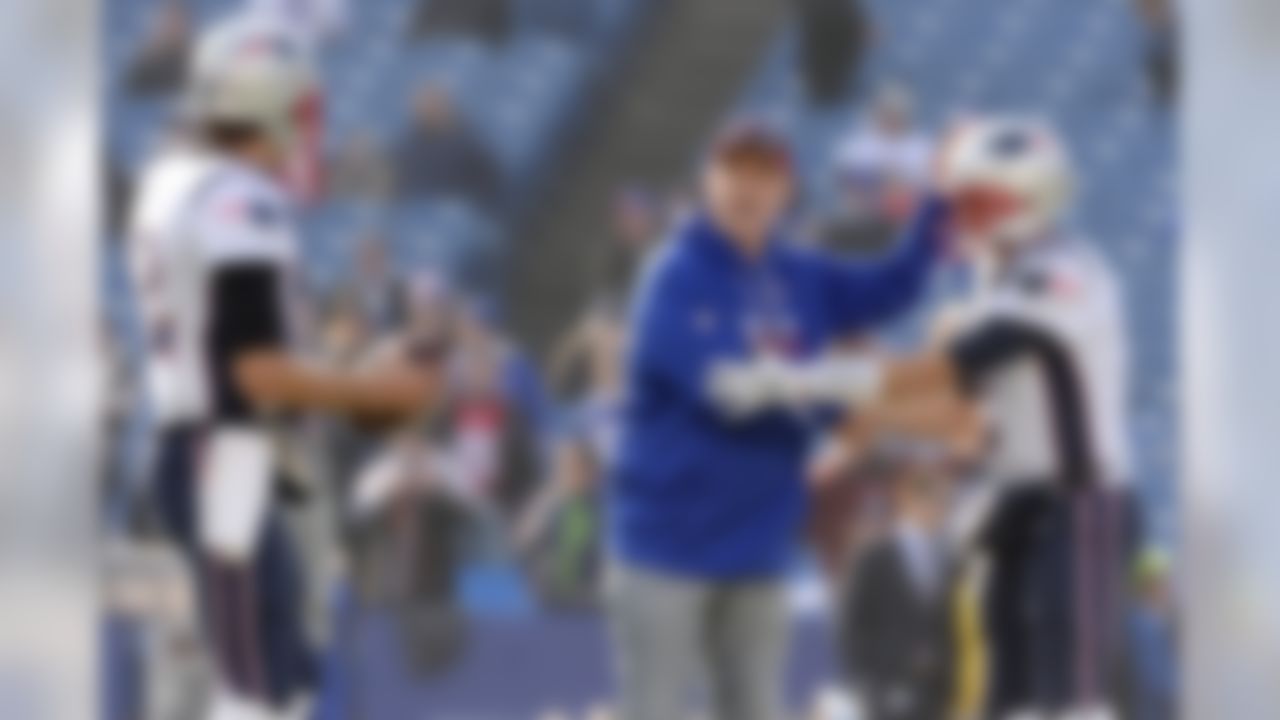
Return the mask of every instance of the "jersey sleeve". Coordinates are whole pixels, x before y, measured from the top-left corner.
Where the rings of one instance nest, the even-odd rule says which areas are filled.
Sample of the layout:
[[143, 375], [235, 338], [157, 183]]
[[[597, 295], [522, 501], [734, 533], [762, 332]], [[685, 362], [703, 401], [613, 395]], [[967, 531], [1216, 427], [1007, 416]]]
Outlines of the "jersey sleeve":
[[1029, 356], [1050, 360], [1063, 356], [1070, 338], [1082, 336], [1085, 326], [1096, 312], [1096, 288], [1093, 279], [1073, 263], [1060, 262], [1024, 273], [1012, 285], [988, 303], [985, 318], [951, 343], [950, 354], [964, 386], [972, 389], [1008, 362]]
[[286, 317], [282, 292], [282, 271], [278, 266], [266, 261], [243, 260], [221, 265], [214, 269], [210, 278], [208, 343], [215, 417], [226, 422], [250, 418], [254, 413], [253, 403], [240, 386], [236, 376], [237, 363], [249, 352], [277, 349], [286, 346]]
[[969, 392], [975, 391], [991, 376], [1015, 361], [1030, 358], [1056, 366], [1070, 364], [1067, 339], [1072, 335], [1072, 308], [1056, 307], [1053, 300], [1031, 299], [1023, 304], [999, 307], [989, 316], [954, 339], [949, 348], [949, 355], [962, 387]]
[[207, 337], [215, 415], [226, 422], [254, 417], [255, 408], [237, 381], [235, 370], [240, 359], [248, 352], [286, 348], [289, 343], [289, 317], [286, 292], [294, 258], [294, 229], [289, 209], [282, 195], [265, 185], [238, 174], [213, 180], [193, 209], [194, 233], [198, 239], [207, 299]]
[[1011, 317], [992, 317], [955, 338], [948, 349], [948, 356], [962, 387], [969, 392], [974, 392], [991, 376], [1008, 364], [1034, 353], [1045, 344], [1047, 338], [1044, 330], [1026, 321]]
[[214, 179], [198, 199], [193, 218], [204, 260], [208, 267], [247, 263], [287, 265], [294, 261], [296, 236], [291, 208], [281, 192], [266, 186], [265, 182], [257, 182], [234, 175]]

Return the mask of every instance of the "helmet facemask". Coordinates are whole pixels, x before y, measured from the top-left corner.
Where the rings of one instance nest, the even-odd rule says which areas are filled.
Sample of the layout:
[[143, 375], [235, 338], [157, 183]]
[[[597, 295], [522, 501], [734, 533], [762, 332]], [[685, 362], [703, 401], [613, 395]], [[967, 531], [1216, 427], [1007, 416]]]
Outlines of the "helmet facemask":
[[1038, 242], [1052, 234], [1065, 211], [1071, 194], [1072, 174], [1065, 153], [1049, 127], [1033, 121], [1002, 119], [975, 121], [959, 129], [944, 149], [940, 169], [941, 190], [952, 204], [954, 228], [963, 246], [972, 251], [995, 251], [1003, 254]]

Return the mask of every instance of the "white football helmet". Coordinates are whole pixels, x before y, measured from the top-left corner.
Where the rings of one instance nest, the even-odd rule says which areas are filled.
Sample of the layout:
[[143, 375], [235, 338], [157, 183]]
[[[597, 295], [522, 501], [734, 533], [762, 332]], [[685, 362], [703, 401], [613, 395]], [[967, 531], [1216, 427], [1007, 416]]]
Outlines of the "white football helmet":
[[251, 124], [264, 130], [281, 149], [289, 150], [298, 142], [307, 124], [317, 122], [320, 109], [320, 83], [311, 48], [302, 36], [280, 23], [259, 15], [237, 15], [214, 26], [201, 37], [195, 52], [184, 109], [190, 119], [199, 122], [231, 122]]
[[1034, 242], [1050, 233], [1066, 212], [1074, 190], [1074, 173], [1067, 153], [1053, 128], [1044, 121], [1018, 117], [990, 117], [966, 121], [954, 130], [943, 146], [938, 168], [940, 191], [952, 201], [961, 234], [979, 242], [987, 241], [1007, 246]]

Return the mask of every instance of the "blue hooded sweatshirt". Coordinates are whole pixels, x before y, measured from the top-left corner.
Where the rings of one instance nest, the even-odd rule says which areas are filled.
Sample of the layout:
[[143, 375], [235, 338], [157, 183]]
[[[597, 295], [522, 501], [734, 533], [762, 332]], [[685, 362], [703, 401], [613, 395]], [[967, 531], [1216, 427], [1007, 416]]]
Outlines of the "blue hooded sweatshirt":
[[774, 239], [759, 257], [747, 258], [704, 216], [695, 216], [657, 251], [636, 292], [631, 315], [632, 349], [628, 361], [622, 443], [608, 482], [613, 554], [628, 564], [694, 577], [725, 580], [775, 577], [787, 570], [807, 508], [804, 462], [817, 425], [812, 415], [779, 410], [743, 420], [727, 418], [714, 406], [707, 392], [709, 370], [721, 361], [745, 360], [765, 351], [797, 359], [818, 354], [831, 343], [861, 333], [908, 308], [923, 293], [938, 243], [944, 209], [940, 201], [930, 200], [892, 252], [871, 262], [856, 263]]

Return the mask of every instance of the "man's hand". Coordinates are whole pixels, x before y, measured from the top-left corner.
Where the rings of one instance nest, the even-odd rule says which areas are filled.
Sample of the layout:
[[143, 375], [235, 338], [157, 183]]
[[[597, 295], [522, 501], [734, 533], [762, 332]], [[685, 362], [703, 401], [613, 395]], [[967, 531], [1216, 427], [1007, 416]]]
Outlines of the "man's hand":
[[859, 419], [855, 419], [843, 430], [824, 439], [809, 460], [806, 475], [810, 486], [819, 490], [835, 485], [863, 460], [875, 439], [875, 433], [870, 424]]
[[373, 350], [361, 365], [358, 373], [359, 381], [365, 386], [361, 393], [363, 397], [352, 415], [362, 423], [377, 425], [396, 425], [420, 419], [438, 397], [441, 384], [439, 363], [415, 357], [412, 344], [403, 339], [397, 338], [382, 343]]
[[931, 159], [930, 178], [934, 191], [949, 199], [954, 190], [952, 177], [953, 173], [954, 153], [959, 137], [971, 125], [971, 120], [962, 118], [952, 121], [942, 134], [940, 140], [936, 145]]
[[357, 414], [359, 420], [381, 423], [397, 424], [419, 419], [427, 412], [436, 396], [439, 380], [434, 373], [409, 362], [404, 362], [382, 368], [366, 379], [368, 386], [364, 403], [366, 410]]
[[400, 424], [420, 417], [438, 397], [442, 383], [438, 364], [415, 362], [401, 344], [391, 350], [375, 354], [359, 370], [346, 372], [314, 367], [279, 350], [271, 349], [244, 353], [234, 361], [234, 376], [242, 392], [258, 407], [269, 410], [329, 412], [374, 425]]
[[854, 416], [839, 432], [840, 439], [851, 446], [864, 447], [874, 443], [879, 436], [898, 436], [919, 439], [940, 444], [955, 461], [968, 462], [979, 456], [986, 445], [986, 425], [979, 406], [967, 398], [950, 383], [938, 381], [945, 376], [934, 363], [917, 361], [893, 367], [889, 373], [888, 391], [881, 397], [858, 408]]

